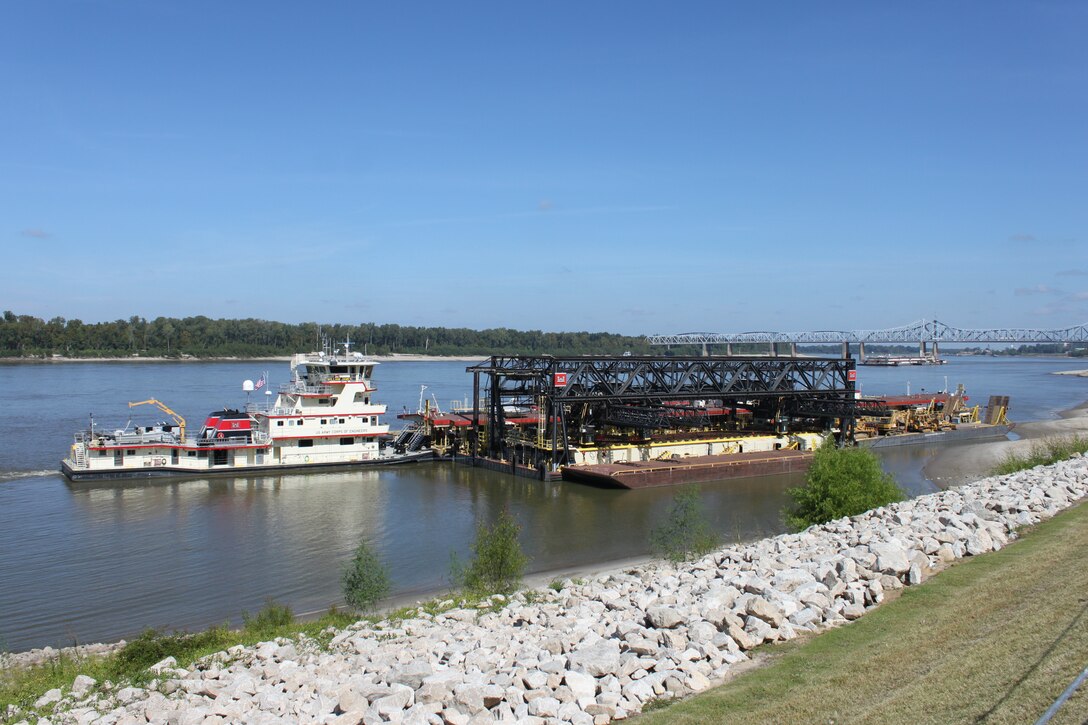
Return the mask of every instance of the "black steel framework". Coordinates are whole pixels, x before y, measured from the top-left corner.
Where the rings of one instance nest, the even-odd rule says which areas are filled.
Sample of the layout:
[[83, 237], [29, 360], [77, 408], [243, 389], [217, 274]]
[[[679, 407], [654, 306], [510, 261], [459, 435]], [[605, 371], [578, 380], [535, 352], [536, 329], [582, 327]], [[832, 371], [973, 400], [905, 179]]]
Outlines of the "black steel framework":
[[[466, 369], [474, 375], [473, 394], [474, 422], [469, 448], [473, 457], [506, 458], [512, 442], [505, 423], [514, 409], [519, 416], [532, 415], [538, 419], [532, 464], [556, 467], [569, 461], [570, 429], [583, 431], [586, 425], [607, 424], [643, 430], [663, 427], [689, 412], [695, 426], [702, 422], [698, 405], [676, 405], [716, 399], [735, 411], [740, 405], [753, 410], [756, 417], [783, 428], [803, 418], [830, 427], [832, 419], [838, 419], [841, 435], [849, 439], [853, 433], [855, 413], [855, 361], [851, 358], [784, 358], [713, 356], [570, 356], [493, 356], [487, 362]], [[480, 450], [481, 376], [488, 387], [485, 402], [489, 428], [486, 450]]]

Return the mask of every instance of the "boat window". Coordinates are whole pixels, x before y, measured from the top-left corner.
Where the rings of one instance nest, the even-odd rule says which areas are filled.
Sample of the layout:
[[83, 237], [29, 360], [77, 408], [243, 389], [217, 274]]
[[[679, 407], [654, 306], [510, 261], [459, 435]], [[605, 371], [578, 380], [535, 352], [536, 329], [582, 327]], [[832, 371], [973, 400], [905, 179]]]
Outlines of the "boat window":
[[313, 447], [314, 443], [313, 439], [299, 439], [298, 442], [298, 447]]
[[127, 450], [126, 453], [126, 455], [134, 455], [136, 454], [136, 450]]
[[367, 404], [370, 404], [370, 398], [368, 395], [365, 399], [365, 403]]
[[104, 457], [107, 456], [107, 451], [103, 449], [104, 450], [99, 450], [98, 454], [99, 454], [100, 457]]
[[331, 401], [327, 398], [322, 398], [317, 402], [321, 405], [329, 405]]
[[350, 437], [341, 437], [340, 440], [340, 445], [352, 445], [354, 442], [354, 438]]
[[372, 371], [372, 367], [370, 366], [365, 366], [363, 369], [363, 376], [367, 378], [371, 376]]
[[277, 426], [278, 426], [282, 427], [284, 425], [284, 421], [280, 420], [278, 421], [277, 422]]
[[354, 396], [354, 402], [356, 403], [363, 402], [364, 396], [362, 392], [356, 392]]
[[197, 454], [196, 451], [190, 451], [187, 451], [187, 456], [190, 457], [196, 457]]
[[301, 426], [304, 424], [304, 420], [303, 419], [299, 419], [297, 422], [298, 427], [299, 426]]
[[326, 425], [328, 421], [327, 419], [321, 419], [320, 422], [322, 425]]
[[377, 417], [375, 416], [371, 416], [370, 419], [370, 424], [373, 425], [377, 425]]
[[339, 421], [340, 424], [344, 424], [345, 423], [345, 419], [344, 418], [340, 418]]

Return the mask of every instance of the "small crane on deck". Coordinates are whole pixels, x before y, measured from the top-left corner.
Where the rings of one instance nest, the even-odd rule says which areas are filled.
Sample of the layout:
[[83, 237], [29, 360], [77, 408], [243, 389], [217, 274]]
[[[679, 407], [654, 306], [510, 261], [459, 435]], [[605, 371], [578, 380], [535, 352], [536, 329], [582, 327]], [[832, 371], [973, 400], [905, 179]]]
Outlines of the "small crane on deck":
[[129, 408], [149, 404], [157, 407], [172, 418], [179, 427], [181, 443], [185, 441], [186, 422], [184, 418], [157, 399], [150, 399], [142, 401], [128, 403]]

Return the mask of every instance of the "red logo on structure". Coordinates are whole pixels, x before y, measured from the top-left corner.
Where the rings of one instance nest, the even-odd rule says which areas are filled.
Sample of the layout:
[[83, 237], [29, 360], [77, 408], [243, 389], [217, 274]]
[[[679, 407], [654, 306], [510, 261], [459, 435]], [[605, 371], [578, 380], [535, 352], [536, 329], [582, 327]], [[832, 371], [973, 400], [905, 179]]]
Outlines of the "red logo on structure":
[[561, 387], [566, 386], [567, 382], [567, 373], [563, 372], [558, 372], [554, 374], [554, 387]]
[[848, 381], [856, 381], [856, 370], [849, 370], [848, 373], [847, 377]]

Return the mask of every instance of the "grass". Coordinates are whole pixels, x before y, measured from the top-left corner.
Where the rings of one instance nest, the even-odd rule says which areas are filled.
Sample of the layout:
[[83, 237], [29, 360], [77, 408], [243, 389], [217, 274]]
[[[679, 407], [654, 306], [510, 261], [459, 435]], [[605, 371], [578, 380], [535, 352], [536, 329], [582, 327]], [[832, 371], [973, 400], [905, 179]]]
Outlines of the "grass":
[[271, 601], [253, 617], [243, 612], [244, 627], [239, 630], [231, 630], [226, 626], [214, 627], [198, 633], [165, 633], [149, 630], [129, 642], [124, 648], [107, 656], [80, 658], [63, 656], [41, 665], [0, 671], [0, 721], [10, 704], [26, 710], [31, 709], [35, 701], [50, 689], [61, 688], [67, 691], [76, 676], [82, 674], [92, 677], [101, 685], [108, 680], [119, 687], [128, 684], [139, 686], [148, 682], [154, 677], [146, 668], [172, 655], [180, 667], [187, 668], [200, 658], [239, 645], [251, 645], [281, 637], [292, 639], [308, 638], [319, 647], [327, 647], [332, 637], [332, 630], [339, 630], [357, 621], [359, 617], [332, 609], [319, 619], [303, 622], [295, 620], [289, 608]]
[[1070, 436], [1045, 439], [1032, 445], [1028, 454], [1021, 455], [1010, 452], [1001, 463], [991, 471], [991, 475], [1003, 475], [1033, 468], [1040, 465], [1049, 465], [1071, 457], [1075, 453], [1088, 454], [1088, 439], [1077, 434]]
[[[1080, 505], [1024, 532], [1022, 539], [1002, 550], [960, 563], [851, 624], [808, 639], [768, 648], [772, 661], [715, 689], [635, 719], [638, 725], [662, 723], [888, 723], [1031, 723], [1040, 716], [1088, 663], [1088, 567], [1083, 559], [1088, 548], [1088, 505]], [[1052, 723], [1083, 723], [1088, 717], [1088, 689], [1082, 686], [1058, 713]]]

